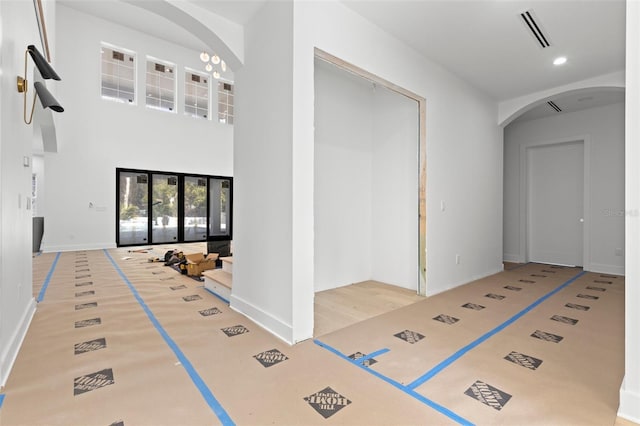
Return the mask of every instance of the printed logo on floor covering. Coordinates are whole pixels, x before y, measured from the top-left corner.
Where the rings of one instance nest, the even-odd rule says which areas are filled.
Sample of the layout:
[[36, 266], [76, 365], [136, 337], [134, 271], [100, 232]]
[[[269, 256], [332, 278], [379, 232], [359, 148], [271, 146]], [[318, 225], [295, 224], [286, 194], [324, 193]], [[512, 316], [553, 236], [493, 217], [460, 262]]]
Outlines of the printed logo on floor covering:
[[74, 396], [75, 396], [107, 386], [115, 383], [112, 369], [108, 368], [94, 373], [78, 377], [74, 379]]
[[606, 284], [610, 284], [614, 283], [612, 281], [602, 280], [594, 280], [594, 283]]
[[202, 297], [198, 295], [190, 295], [188, 296], [184, 296], [182, 299], [187, 302], [198, 300], [202, 299]]
[[97, 350], [101, 349], [106, 348], [106, 338], [95, 339], [90, 341], [79, 343], [74, 345], [74, 354], [76, 355]]
[[469, 303], [465, 303], [465, 304], [461, 306], [468, 309], [479, 310], [485, 309], [485, 306], [479, 305], [480, 304]]
[[309, 396], [304, 398], [304, 400], [326, 419], [330, 417], [352, 402], [329, 387], [326, 388]]
[[86, 274], [84, 275], [78, 275], [74, 277], [77, 279], [88, 278], [92, 276], [90, 274]]
[[600, 299], [598, 298], [600, 297], [591, 295], [585, 294], [578, 294], [577, 297], [586, 299], [595, 300]]
[[419, 333], [408, 330], [403, 331], [393, 335], [411, 344], [413, 344], [423, 339], [425, 336]]
[[442, 314], [439, 315], [433, 318], [433, 320], [439, 321], [450, 325], [455, 323], [459, 321], [459, 319], [448, 315]]
[[550, 268], [559, 269], [565, 269], [565, 267], [563, 266], [555, 265], [551, 265]]
[[119, 421], [114, 422], [108, 426], [124, 426], [124, 422], [121, 420], [117, 420]]
[[99, 325], [101, 324], [101, 318], [91, 318], [93, 319], [88, 319], [75, 322], [75, 328], [82, 328], [90, 326]]
[[210, 316], [218, 314], [219, 314], [223, 311], [220, 311], [217, 307], [213, 307], [211, 308], [199, 311], [199, 313], [203, 316]]
[[530, 274], [530, 276], [535, 277], [539, 277], [544, 278], [548, 277], [546, 275], [538, 274]]
[[485, 297], [494, 299], [498, 300], [502, 300], [506, 297], [502, 295], [492, 294], [494, 293], [488, 293], [490, 294], [486, 294]]
[[604, 278], [617, 279], [618, 277], [619, 276], [607, 275], [600, 275], [600, 277]]
[[220, 329], [229, 337], [233, 337], [242, 334], [250, 332], [247, 328], [241, 325], [238, 325], [234, 326]]
[[499, 411], [500, 411], [511, 398], [512, 396], [490, 385], [478, 380], [464, 392], [467, 395]]
[[503, 287], [504, 288], [508, 290], [514, 291], [518, 291], [522, 290], [522, 288], [508, 285]]
[[574, 325], [578, 323], [578, 320], [576, 319], [571, 318], [563, 316], [557, 315], [553, 315], [551, 318], [552, 320], [567, 324]]
[[76, 273], [81, 272], [89, 272], [90, 270], [89, 268], [86, 268], [82, 269], [76, 269], [75, 271]]
[[[361, 365], [368, 367], [378, 362], [378, 361], [373, 358], [368, 358], [358, 363]], [[350, 355], [347, 357], [354, 360], [358, 360], [366, 356], [367, 355], [361, 352], [357, 352], [355, 353]]]
[[604, 288], [592, 286], [587, 286], [586, 289], [595, 291], [604, 292], [607, 290]]
[[93, 282], [91, 281], [85, 281], [87, 282], [76, 283], [75, 285], [76, 287], [80, 287], [84, 286], [93, 285]]
[[587, 311], [591, 308], [588, 306], [571, 303], [568, 303], [564, 306], [573, 309], [585, 311]]
[[561, 336], [550, 333], [548, 333], [538, 330], [535, 331], [535, 332], [530, 335], [533, 337], [542, 340], [555, 343], [559, 343], [564, 338]]
[[528, 355], [523, 354], [518, 352], [513, 351], [503, 358], [523, 367], [533, 370], [535, 370], [542, 364], [542, 360], [536, 358]]
[[152, 274], [155, 275], [163, 274], [167, 271], [152, 271]]
[[178, 290], [182, 289], [187, 288], [187, 286], [183, 284], [182, 285], [174, 286], [170, 286], [170, 289], [173, 290]]
[[537, 281], [530, 280], [520, 279], [519, 282], [528, 283], [534, 283]]
[[165, 278], [161, 278], [160, 281], [174, 280], [174, 277], [167, 277]]
[[272, 349], [258, 354], [253, 357], [257, 360], [266, 368], [277, 364], [288, 359], [288, 357], [276, 349]]
[[88, 308], [97, 307], [97, 302], [89, 302], [91, 303], [87, 303], [75, 305], [75, 310], [87, 309]]
[[89, 290], [87, 291], [79, 292], [75, 293], [75, 297], [80, 297], [90, 295], [95, 295], [95, 291], [93, 290]]
[[556, 273], [556, 271], [548, 270], [543, 270], [540, 272], [547, 273]]

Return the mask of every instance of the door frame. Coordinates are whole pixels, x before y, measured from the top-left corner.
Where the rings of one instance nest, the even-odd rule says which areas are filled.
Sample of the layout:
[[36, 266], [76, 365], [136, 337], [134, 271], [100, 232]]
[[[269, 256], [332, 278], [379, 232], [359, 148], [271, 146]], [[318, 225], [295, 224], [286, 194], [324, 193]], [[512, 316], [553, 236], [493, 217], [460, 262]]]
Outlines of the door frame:
[[419, 269], [418, 274], [417, 293], [422, 296], [426, 296], [427, 290], [427, 256], [426, 231], [427, 227], [426, 214], [426, 99], [419, 95], [337, 57], [316, 47], [314, 50], [314, 57], [329, 63], [339, 68], [406, 97], [417, 102], [418, 110], [419, 135], [418, 148], [419, 177], [418, 188], [418, 210], [417, 214], [418, 224], [418, 266]]
[[520, 167], [519, 206], [519, 247], [520, 257], [519, 262], [524, 263], [529, 262], [529, 246], [528, 242], [529, 232], [529, 186], [528, 153], [530, 149], [547, 146], [560, 145], [572, 143], [582, 143], [583, 147], [583, 210], [582, 217], [584, 220], [582, 230], [583, 228], [583, 268], [586, 272], [591, 269], [589, 252], [590, 254], [591, 229], [590, 222], [590, 149], [591, 143], [589, 135], [579, 135], [577, 136], [561, 138], [552, 140], [523, 143], [520, 147], [519, 162]]

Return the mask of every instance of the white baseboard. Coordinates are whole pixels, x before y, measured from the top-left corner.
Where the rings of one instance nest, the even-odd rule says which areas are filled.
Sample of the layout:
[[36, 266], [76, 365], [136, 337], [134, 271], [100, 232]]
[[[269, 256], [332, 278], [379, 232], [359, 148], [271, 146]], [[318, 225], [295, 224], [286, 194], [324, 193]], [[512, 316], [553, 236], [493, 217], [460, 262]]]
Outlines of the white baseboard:
[[2, 348], [2, 352], [0, 354], [0, 388], [4, 387], [14, 364], [31, 322], [36, 310], [36, 303], [34, 298], [32, 298], [26, 308], [6, 347]]
[[625, 389], [625, 385], [624, 380], [622, 386], [620, 390], [620, 403], [618, 411], [618, 416], [627, 420], [640, 424], [640, 393], [635, 393]]
[[230, 307], [236, 311], [246, 316], [253, 321], [288, 344], [293, 345], [293, 330], [291, 325], [286, 323], [245, 300], [232, 294], [230, 300]]
[[98, 250], [116, 248], [116, 243], [89, 243], [85, 244], [63, 245], [54, 245], [42, 244], [41, 251], [45, 253], [58, 252], [80, 251], [85, 250]]
[[624, 276], [625, 274], [625, 270], [624, 266], [594, 263], [592, 262], [589, 266], [589, 272], [603, 273], [615, 275], [619, 275]]

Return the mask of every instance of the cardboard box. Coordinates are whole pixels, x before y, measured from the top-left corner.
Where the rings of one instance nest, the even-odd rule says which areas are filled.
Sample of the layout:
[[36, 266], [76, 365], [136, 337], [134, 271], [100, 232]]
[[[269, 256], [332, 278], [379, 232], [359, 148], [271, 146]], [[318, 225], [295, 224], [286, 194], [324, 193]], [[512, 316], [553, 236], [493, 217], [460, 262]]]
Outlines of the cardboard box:
[[218, 258], [218, 254], [209, 254], [205, 257], [202, 253], [186, 254], [185, 258], [187, 261], [187, 274], [190, 276], [200, 276], [203, 271], [215, 268], [216, 261]]

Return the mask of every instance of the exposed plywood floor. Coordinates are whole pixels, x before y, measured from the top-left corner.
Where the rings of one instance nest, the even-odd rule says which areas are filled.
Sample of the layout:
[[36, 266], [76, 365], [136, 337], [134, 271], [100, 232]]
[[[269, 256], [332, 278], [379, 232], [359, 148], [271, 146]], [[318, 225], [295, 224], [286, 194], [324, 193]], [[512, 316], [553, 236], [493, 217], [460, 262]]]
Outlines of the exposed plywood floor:
[[314, 307], [315, 311], [314, 318], [314, 336], [320, 336], [344, 328], [348, 326], [411, 304], [424, 300], [424, 297], [417, 295], [416, 291], [374, 281], [366, 281], [315, 293]]

